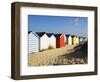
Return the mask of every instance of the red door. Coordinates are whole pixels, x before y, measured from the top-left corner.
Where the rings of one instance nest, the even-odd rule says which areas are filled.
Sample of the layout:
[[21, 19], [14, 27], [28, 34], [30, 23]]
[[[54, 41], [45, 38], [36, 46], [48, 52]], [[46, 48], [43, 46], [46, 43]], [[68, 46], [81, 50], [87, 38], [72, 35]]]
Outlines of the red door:
[[56, 47], [59, 48], [60, 48], [60, 37], [57, 37], [56, 40]]
[[60, 47], [64, 47], [64, 37], [63, 34], [60, 38]]

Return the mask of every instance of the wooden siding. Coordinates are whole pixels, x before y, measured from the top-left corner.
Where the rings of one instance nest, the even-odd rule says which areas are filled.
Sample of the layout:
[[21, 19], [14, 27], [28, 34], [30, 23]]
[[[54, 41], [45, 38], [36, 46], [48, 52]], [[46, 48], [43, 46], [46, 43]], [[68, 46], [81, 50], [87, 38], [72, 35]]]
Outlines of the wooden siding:
[[81, 38], [83, 37], [79, 38], [79, 43], [83, 42], [83, 38]]
[[75, 43], [79, 44], [79, 37], [77, 37], [76, 40], [77, 42]]
[[64, 42], [66, 45], [67, 39], [67, 38], [64, 34]]
[[40, 50], [47, 49], [48, 49], [49, 45], [49, 38], [45, 33], [40, 39]]
[[56, 38], [56, 47], [59, 48], [66, 46], [65, 45], [64, 40], [64, 36], [62, 35]]
[[72, 39], [72, 44], [75, 45], [77, 44], [77, 40], [75, 35]]
[[29, 48], [28, 53], [33, 53], [31, 52], [35, 53], [33, 52], [39, 52], [39, 51], [47, 49], [51, 46], [54, 48], [60, 48], [65, 46], [65, 41], [67, 45], [73, 45], [80, 44], [78, 43], [82, 41], [80, 41], [81, 39], [79, 37], [75, 36], [70, 36], [72, 35], [68, 36], [68, 37], [62, 34], [57, 34], [57, 36], [55, 35], [56, 36], [52, 35], [49, 37], [46, 33], [41, 36], [38, 36], [36, 33], [32, 32], [28, 34], [30, 35], [29, 36], [28, 39], [29, 37], [28, 42], [28, 50]]
[[29, 37], [28, 41], [29, 49], [29, 53], [35, 52], [39, 52], [39, 39], [34, 33], [30, 33], [28, 39]]
[[68, 38], [68, 45], [72, 45], [72, 37], [70, 35]]
[[54, 35], [52, 35], [49, 39], [49, 46], [53, 46], [51, 47], [56, 48], [56, 39]]
[[65, 45], [64, 38], [63, 34], [60, 38], [60, 47], [64, 47]]

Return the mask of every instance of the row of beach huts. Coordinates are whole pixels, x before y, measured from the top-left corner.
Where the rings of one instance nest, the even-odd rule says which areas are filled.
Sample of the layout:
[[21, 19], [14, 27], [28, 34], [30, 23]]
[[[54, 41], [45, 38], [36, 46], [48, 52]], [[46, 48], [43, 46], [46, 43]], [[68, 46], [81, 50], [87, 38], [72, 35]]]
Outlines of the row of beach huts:
[[61, 34], [63, 33], [57, 34], [52, 33], [40, 32], [35, 32], [29, 31], [28, 34], [28, 43], [29, 47], [28, 50], [29, 48], [28, 53], [37, 52], [50, 48], [50, 47], [55, 48], [59, 48], [69, 45], [75, 45], [88, 40], [87, 39], [86, 37], [79, 37], [74, 35], [66, 34]]

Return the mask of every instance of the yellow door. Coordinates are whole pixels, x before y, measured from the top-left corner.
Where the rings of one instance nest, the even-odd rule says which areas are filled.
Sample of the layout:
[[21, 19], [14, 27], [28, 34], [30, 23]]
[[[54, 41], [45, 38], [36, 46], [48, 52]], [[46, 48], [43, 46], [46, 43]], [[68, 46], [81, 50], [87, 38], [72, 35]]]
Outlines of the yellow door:
[[74, 39], [74, 40], [73, 44], [76, 45], [77, 44], [77, 40], [75, 36]]

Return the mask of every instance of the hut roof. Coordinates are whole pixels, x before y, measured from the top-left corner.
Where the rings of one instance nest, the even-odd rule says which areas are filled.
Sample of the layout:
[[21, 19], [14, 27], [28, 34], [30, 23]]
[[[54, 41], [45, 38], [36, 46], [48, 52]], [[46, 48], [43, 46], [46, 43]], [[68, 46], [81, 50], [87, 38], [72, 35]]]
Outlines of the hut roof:
[[63, 34], [54, 34], [55, 37], [59, 37]]
[[78, 38], [85, 38], [81, 36], [81, 37]]
[[28, 34], [32, 33], [33, 34], [37, 37], [39, 38], [39, 37], [35, 32], [29, 31]]
[[69, 34], [65, 34], [66, 37], [72, 36]]
[[71, 35], [72, 37], [76, 37], [76, 35]]
[[48, 37], [50, 37], [55, 34], [51, 33], [46, 33]]
[[28, 35], [29, 34], [33, 31], [28, 31]]
[[47, 33], [45, 32], [36, 32], [36, 34], [40, 37], [41, 37], [45, 34]]

